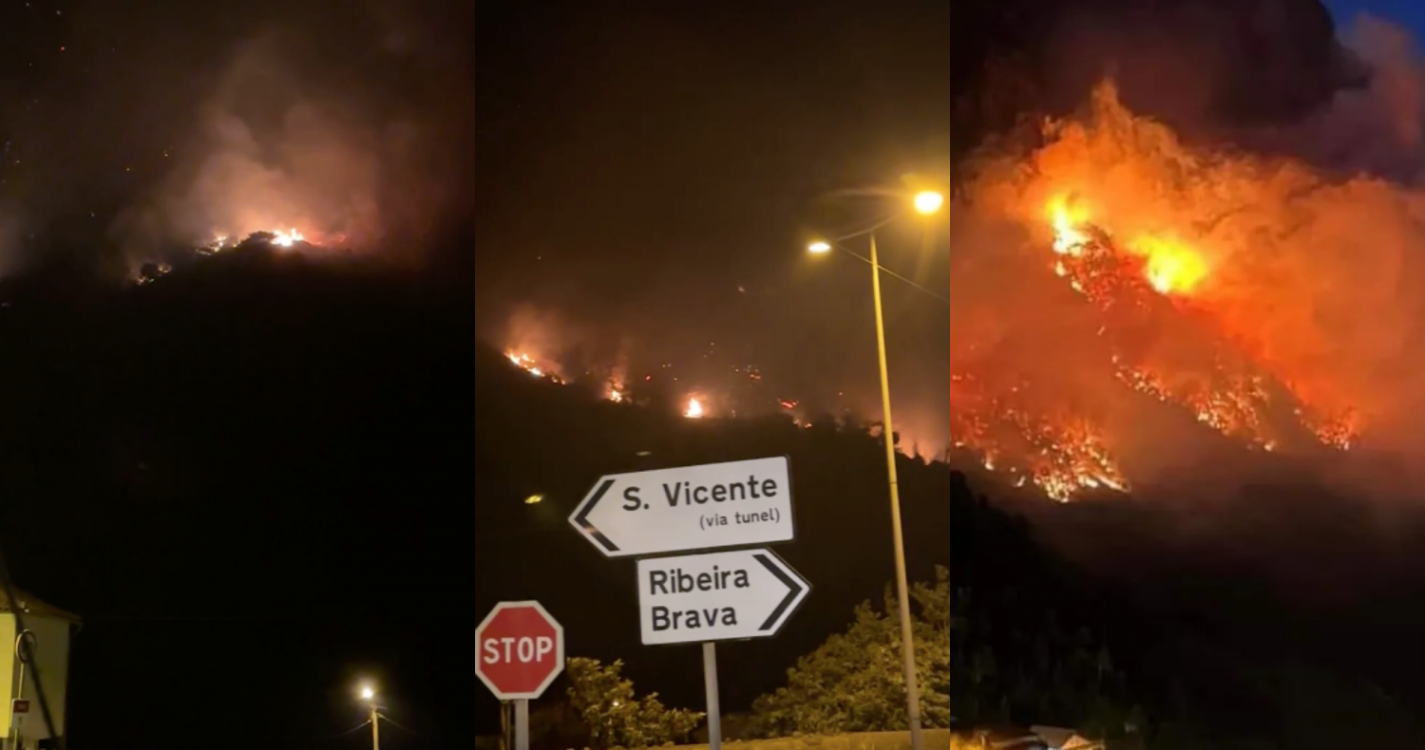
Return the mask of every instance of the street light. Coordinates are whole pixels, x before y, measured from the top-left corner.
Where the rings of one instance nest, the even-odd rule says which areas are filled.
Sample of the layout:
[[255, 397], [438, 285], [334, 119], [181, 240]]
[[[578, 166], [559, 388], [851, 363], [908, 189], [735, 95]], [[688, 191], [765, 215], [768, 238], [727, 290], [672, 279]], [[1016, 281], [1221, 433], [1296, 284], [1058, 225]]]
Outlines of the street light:
[[375, 698], [376, 694], [373, 686], [367, 684], [360, 687], [360, 695], [361, 699], [368, 702], [369, 710], [369, 719], [372, 729], [372, 744], [373, 750], [379, 750], [379, 720], [380, 716]]
[[[869, 236], [869, 259], [847, 252], [869, 262], [871, 268], [883, 418], [882, 436], [885, 446], [893, 532], [894, 554], [908, 714], [912, 750], [922, 750], [921, 715], [915, 660], [903, 534], [899, 498], [884, 329], [880, 283], [880, 272], [875, 231], [900, 216], [898, 214], [862, 232], [841, 238], [846, 239], [864, 234]], [[944, 203], [944, 195], [933, 191], [923, 191], [913, 196], [912, 203], [917, 213], [928, 216], [938, 212]], [[808, 252], [823, 255], [833, 247], [829, 242], [819, 241], [808, 245]]]
[[922, 191], [914, 196], [914, 204], [916, 211], [923, 215], [931, 215], [937, 213], [943, 205], [944, 198], [941, 193], [934, 191]]

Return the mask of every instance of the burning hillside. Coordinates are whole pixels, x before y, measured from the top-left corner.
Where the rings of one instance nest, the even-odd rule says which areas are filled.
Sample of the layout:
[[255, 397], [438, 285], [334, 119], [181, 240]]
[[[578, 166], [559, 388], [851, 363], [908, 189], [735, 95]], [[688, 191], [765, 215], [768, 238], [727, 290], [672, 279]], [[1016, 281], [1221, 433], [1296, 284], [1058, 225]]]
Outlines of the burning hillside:
[[[714, 412], [711, 399], [706, 391], [679, 386], [677, 375], [664, 375], [656, 379], [675, 386], [678, 408], [683, 418], [694, 419], [717, 416], [726, 417], [739, 417], [738, 404], [742, 407], [741, 413], [749, 415], [765, 413], [773, 409], [773, 401], [757, 404], [747, 400], [739, 401], [726, 386], [721, 389], [724, 393], [721, 410]], [[571, 382], [561, 374], [564, 369], [557, 361], [532, 355], [527, 347], [522, 349], [510, 348], [505, 351], [505, 357], [514, 366], [534, 377], [556, 385], [567, 385]], [[601, 381], [601, 397], [616, 404], [636, 404], [639, 389], [626, 384], [623, 377], [616, 373], [602, 378], [591, 371], [586, 371], [582, 377]], [[795, 423], [802, 426], [810, 426], [801, 415], [798, 400], [776, 399], [775, 407], [792, 416]], [[743, 368], [737, 368], [723, 379], [730, 382], [744, 377], [759, 382], [762, 376], [753, 369], [750, 373], [742, 372]], [[644, 386], [656, 381], [651, 371], [640, 379]], [[672, 369], [671, 364], [665, 364], [660, 370]]]
[[[1417, 414], [1425, 401], [1416, 373], [1425, 365], [1425, 262], [1425, 193], [1366, 175], [1337, 175], [1297, 159], [1256, 154], [1190, 140], [1125, 108], [1112, 85], [1104, 84], [1075, 117], [1047, 123], [1031, 142], [980, 154], [960, 177], [952, 214], [949, 417], [953, 444], [981, 465], [1059, 500], [1150, 485], [1208, 456], [1309, 458], [1354, 470], [1425, 443]], [[662, 384], [682, 414], [718, 418], [776, 410], [789, 395], [814, 400], [817, 387], [841, 395], [841, 384], [805, 381], [798, 393], [778, 392], [795, 363], [767, 376], [711, 346], [668, 365], [603, 368], [631, 376], [607, 379], [610, 400], [641, 402], [647, 380]], [[576, 349], [597, 336], [547, 334], [556, 326], [541, 326], [543, 354]], [[587, 351], [567, 372], [605, 372], [589, 363], [613, 358]], [[810, 412], [842, 414], [843, 403], [824, 400]], [[873, 419], [880, 409], [863, 399], [858, 410]], [[540, 341], [541, 337], [510, 335], [508, 341]], [[910, 368], [892, 362], [892, 378]]]
[[339, 245], [325, 243], [344, 241], [344, 236], [339, 235], [329, 238], [310, 237], [295, 228], [267, 231], [256, 231], [245, 234], [233, 235], [214, 233], [214, 239], [203, 244], [186, 247], [167, 254], [163, 260], [143, 262], [133, 272], [132, 281], [140, 286], [152, 283], [172, 272], [175, 268], [215, 255], [233, 251], [243, 247], [261, 247], [280, 251], [299, 250], [309, 252], [313, 250], [332, 251], [340, 249]]
[[1425, 197], [1368, 177], [1338, 178], [1289, 159], [1271, 159], [1190, 146], [1165, 126], [1134, 115], [1121, 104], [1113, 86], [1104, 84], [1082, 117], [1047, 124], [1034, 148], [982, 159], [960, 208], [968, 226], [955, 246], [961, 262], [955, 284], [952, 402], [957, 444], [984, 456], [986, 465], [1027, 475], [1061, 501], [1088, 487], [1127, 487], [1118, 454], [1144, 449], [1131, 414], [1166, 405], [1221, 436], [1264, 451], [1346, 450], [1382, 431], [1398, 407], [1416, 404], [1422, 391], [1408, 376], [1419, 357], [1420, 251], [1425, 250]]

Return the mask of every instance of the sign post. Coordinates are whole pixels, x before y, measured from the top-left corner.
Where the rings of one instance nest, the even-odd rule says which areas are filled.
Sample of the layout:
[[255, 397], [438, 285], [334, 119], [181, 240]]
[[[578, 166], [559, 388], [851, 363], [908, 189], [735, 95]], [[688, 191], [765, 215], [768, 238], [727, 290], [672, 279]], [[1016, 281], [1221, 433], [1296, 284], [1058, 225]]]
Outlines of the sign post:
[[[645, 645], [702, 643], [710, 750], [722, 749], [716, 641], [774, 637], [809, 593], [810, 585], [778, 556], [765, 548], [739, 549], [795, 540], [789, 462], [785, 457], [777, 457], [601, 476], [568, 521], [607, 558], [636, 557], [642, 641]], [[698, 551], [674, 557], [646, 557]]]
[[565, 662], [563, 628], [537, 601], [518, 601], [498, 603], [475, 630], [475, 673], [499, 700], [514, 702], [515, 724], [515, 750], [529, 750], [529, 724], [528, 701], [539, 697], [563, 670]]
[[722, 640], [741, 640], [774, 636], [811, 590], [805, 580], [769, 549], [747, 549], [673, 557], [641, 559], [637, 564], [642, 642], [646, 645], [702, 642], [710, 750], [721, 749], [720, 706], [715, 642]]
[[714, 642], [709, 641], [702, 644], [702, 648], [705, 677], [706, 711], [708, 719], [709, 750], [721, 750], [720, 704], [716, 656], [716, 646]]

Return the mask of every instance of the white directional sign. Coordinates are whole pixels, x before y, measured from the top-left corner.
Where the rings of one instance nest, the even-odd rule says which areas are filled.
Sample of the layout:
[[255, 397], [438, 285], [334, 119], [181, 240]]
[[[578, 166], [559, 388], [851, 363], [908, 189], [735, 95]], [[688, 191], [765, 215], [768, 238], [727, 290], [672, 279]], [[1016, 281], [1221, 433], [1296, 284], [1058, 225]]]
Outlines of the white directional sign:
[[775, 635], [809, 593], [810, 586], [802, 577], [775, 554], [765, 549], [749, 549], [673, 557], [640, 559], [637, 564], [642, 642], [647, 645], [751, 639]]
[[607, 557], [623, 557], [775, 543], [794, 540], [794, 532], [788, 460], [778, 457], [602, 476], [570, 517], [570, 522]]

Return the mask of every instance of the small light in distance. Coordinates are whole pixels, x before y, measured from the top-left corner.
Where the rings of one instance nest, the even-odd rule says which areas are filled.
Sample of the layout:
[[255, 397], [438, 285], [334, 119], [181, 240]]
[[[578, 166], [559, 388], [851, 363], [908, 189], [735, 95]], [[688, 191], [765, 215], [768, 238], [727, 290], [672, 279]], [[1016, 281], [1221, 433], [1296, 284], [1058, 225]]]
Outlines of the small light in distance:
[[829, 243], [822, 241], [816, 241], [808, 245], [808, 251], [814, 254], [823, 254], [831, 250], [831, 246]]
[[923, 191], [916, 194], [914, 198], [914, 205], [917, 212], [924, 215], [929, 215], [938, 212], [943, 205], [944, 201], [944, 196], [938, 192], [932, 191]]
[[523, 502], [527, 505], [539, 504], [544, 498], [544, 494], [533, 494], [527, 497]]

